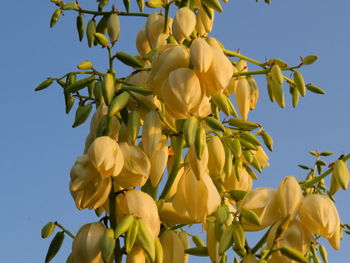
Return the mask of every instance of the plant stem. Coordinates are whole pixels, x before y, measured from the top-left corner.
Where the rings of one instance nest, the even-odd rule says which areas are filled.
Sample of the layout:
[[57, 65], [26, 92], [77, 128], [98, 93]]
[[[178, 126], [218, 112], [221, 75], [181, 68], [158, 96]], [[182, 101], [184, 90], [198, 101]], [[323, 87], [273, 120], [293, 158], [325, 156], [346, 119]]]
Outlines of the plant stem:
[[68, 235], [73, 239], [76, 237], [71, 233], [71, 232], [66, 229], [60, 224], [57, 222], [55, 222], [55, 225], [61, 229], [62, 231]]
[[148, 17], [149, 15], [150, 14], [142, 13], [130, 13], [119, 11], [94, 11], [80, 8], [78, 9], [72, 9], [80, 13], [91, 14], [97, 16], [109, 15], [113, 13], [117, 13], [120, 16], [133, 16], [144, 17]]
[[265, 63], [262, 63], [256, 60], [243, 55], [237, 52], [232, 51], [224, 49], [223, 52], [224, 50], [225, 55], [229, 56], [230, 57], [238, 57], [245, 60], [257, 65], [263, 68], [265, 68]]
[[112, 72], [113, 70], [113, 59], [112, 50], [110, 46], [107, 47], [109, 59], [109, 71]]
[[166, 33], [167, 29], [168, 20], [169, 18], [169, 14], [170, 4], [167, 4], [165, 7], [165, 17], [164, 22], [163, 33]]
[[[314, 184], [319, 182], [328, 175], [332, 173], [333, 172], [333, 168], [331, 168], [329, 169], [320, 175], [316, 177], [313, 178], [313, 179], [303, 183], [301, 185], [302, 188], [307, 188], [313, 186]], [[349, 159], [350, 159], [350, 154], [349, 154], [340, 159], [345, 161]]]

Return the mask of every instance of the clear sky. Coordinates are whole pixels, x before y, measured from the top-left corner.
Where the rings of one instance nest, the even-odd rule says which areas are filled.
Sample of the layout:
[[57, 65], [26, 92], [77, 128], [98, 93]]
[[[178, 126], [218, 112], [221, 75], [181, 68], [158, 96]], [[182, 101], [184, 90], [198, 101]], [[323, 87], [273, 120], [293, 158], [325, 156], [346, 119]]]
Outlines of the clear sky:
[[[2, 27], [0, 47], [1, 102], [0, 157], [2, 178], [0, 199], [3, 203], [0, 214], [0, 240], [1, 262], [43, 262], [50, 241], [40, 239], [40, 229], [46, 222], [57, 220], [73, 232], [86, 223], [96, 220], [93, 212], [76, 210], [68, 189], [69, 171], [77, 156], [82, 153], [85, 137], [88, 131], [88, 124], [72, 129], [74, 114], [65, 115], [63, 98], [60, 87], [54, 86], [38, 94], [33, 90], [45, 77], [62, 75], [72, 70], [83, 60], [91, 60], [100, 71], [107, 71], [106, 51], [98, 47], [89, 49], [84, 38], [83, 44], [79, 43], [75, 27], [75, 18], [70, 11], [51, 30], [48, 23], [55, 6], [48, 1], [21, 0], [17, 1], [2, 1], [0, 23]], [[255, 187], [262, 186], [276, 187], [283, 176], [293, 175], [303, 179], [304, 173], [296, 164], [310, 164], [313, 160], [309, 154], [309, 150], [331, 151], [336, 153], [332, 160], [341, 154], [350, 152], [349, 128], [350, 90], [349, 80], [350, 44], [350, 3], [346, 0], [325, 1], [313, 0], [298, 0], [272, 1], [270, 6], [250, 0], [233, 0], [224, 6], [224, 13], [216, 15], [213, 33], [228, 49], [235, 50], [240, 49], [242, 53], [262, 61], [266, 58], [278, 57], [293, 65], [299, 63], [299, 56], [314, 54], [320, 57], [314, 65], [302, 69], [306, 82], [312, 82], [326, 91], [327, 95], [307, 94], [306, 98], [301, 99], [297, 109], [292, 109], [289, 95], [287, 95], [287, 108], [282, 110], [275, 104], [271, 104], [267, 98], [264, 79], [257, 77], [261, 95], [256, 110], [249, 115], [251, 120], [260, 122], [275, 140], [275, 150], [270, 155], [271, 166], [265, 170]], [[136, 53], [134, 45], [136, 32], [144, 24], [145, 18], [122, 18], [121, 39], [115, 50]], [[350, 223], [349, 192], [340, 191], [335, 195], [342, 221]], [[330, 262], [348, 262], [350, 236], [344, 236], [339, 253], [329, 249]], [[70, 250], [71, 242], [67, 236], [63, 249], [53, 262], [64, 262]], [[81, 0], [81, 6], [94, 6], [96, 1], [90, 0]], [[125, 73], [125, 69], [116, 67], [120, 77]]]

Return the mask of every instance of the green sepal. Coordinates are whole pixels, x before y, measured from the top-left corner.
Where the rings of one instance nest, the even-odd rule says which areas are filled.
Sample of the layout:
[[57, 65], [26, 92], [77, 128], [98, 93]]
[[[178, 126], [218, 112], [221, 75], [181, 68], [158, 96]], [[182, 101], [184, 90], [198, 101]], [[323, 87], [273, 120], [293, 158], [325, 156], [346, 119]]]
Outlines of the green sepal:
[[136, 240], [138, 232], [139, 226], [139, 222], [136, 220], [134, 220], [133, 224], [132, 224], [127, 233], [125, 241], [125, 245], [126, 253], [129, 253], [131, 250]]
[[259, 218], [255, 212], [247, 208], [244, 208], [240, 210], [240, 214], [243, 215], [241, 216], [251, 223], [258, 226], [261, 225], [260, 219]]
[[114, 232], [114, 237], [115, 239], [119, 238], [119, 236], [127, 232], [132, 225], [135, 220], [135, 217], [132, 215], [128, 215], [124, 217], [118, 223], [116, 228]]
[[219, 255], [223, 255], [226, 251], [228, 249], [232, 246], [233, 242], [233, 225], [230, 225], [223, 233], [221, 236], [219, 243], [219, 251], [218, 249]]
[[273, 140], [269, 134], [267, 132], [263, 131], [260, 134], [264, 142], [264, 143], [269, 150], [272, 151], [273, 151]]
[[280, 250], [281, 254], [297, 262], [303, 263], [307, 263], [309, 262], [300, 251], [297, 250], [287, 246], [286, 246], [279, 248], [279, 252]]
[[222, 12], [223, 10], [221, 5], [219, 1], [220, 0], [201, 0], [201, 2], [202, 2], [207, 6], [217, 11], [218, 12]]
[[230, 197], [234, 200], [237, 201], [238, 201], [242, 200], [247, 193], [246, 191], [238, 190], [233, 190], [229, 192]]
[[92, 109], [92, 104], [89, 104], [85, 105], [79, 105], [76, 112], [74, 124], [72, 126], [73, 128], [77, 127], [85, 122], [89, 116], [90, 113]]
[[196, 132], [195, 141], [194, 141], [196, 153], [198, 159], [201, 160], [201, 159], [203, 155], [206, 144], [206, 132], [204, 128], [202, 127], [198, 127]]
[[198, 247], [205, 247], [204, 243], [201, 239], [201, 238], [195, 235], [192, 235], [191, 238], [193, 243]]
[[52, 240], [48, 249], [45, 260], [45, 263], [49, 263], [55, 256], [58, 252], [62, 245], [65, 236], [63, 231], [59, 232], [57, 232], [55, 236]]
[[65, 106], [65, 111], [67, 115], [71, 110], [74, 104], [75, 99], [70, 93], [64, 92]]

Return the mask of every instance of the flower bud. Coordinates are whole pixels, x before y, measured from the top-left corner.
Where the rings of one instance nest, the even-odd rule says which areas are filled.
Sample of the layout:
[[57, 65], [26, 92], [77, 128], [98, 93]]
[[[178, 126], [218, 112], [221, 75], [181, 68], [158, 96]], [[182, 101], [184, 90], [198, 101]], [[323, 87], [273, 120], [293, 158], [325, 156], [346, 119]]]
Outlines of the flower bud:
[[251, 101], [250, 94], [250, 89], [249, 84], [246, 78], [240, 78], [238, 81], [235, 93], [236, 93], [236, 101], [241, 117], [243, 120], [247, 120], [250, 107], [250, 99]]
[[340, 249], [340, 243], [341, 235], [341, 231], [342, 231], [340, 227], [340, 224], [338, 224], [338, 226], [334, 234], [329, 238], [328, 239], [328, 240], [330, 244], [333, 248], [333, 249], [338, 250]]
[[96, 209], [104, 205], [104, 204], [108, 198], [112, 185], [110, 177], [102, 178], [99, 173], [90, 161], [88, 155], [83, 155], [78, 157], [75, 163], [70, 172], [70, 190], [73, 197], [76, 205], [79, 210], [86, 208], [92, 209]]
[[196, 19], [195, 15], [193, 11], [187, 7], [183, 7], [179, 9], [178, 9], [175, 16], [174, 21], [172, 25], [172, 32], [175, 38], [178, 42], [178, 43], [182, 43], [186, 37], [187, 38], [190, 35], [195, 28], [196, 23]]
[[269, 159], [268, 155], [266, 153], [262, 147], [260, 146], [258, 146], [257, 149], [257, 151], [254, 151], [254, 155], [257, 160], [259, 163], [261, 167], [262, 168], [263, 168], [270, 165], [268, 161]]
[[305, 197], [301, 204], [299, 211], [300, 220], [305, 227], [310, 232], [317, 235], [320, 235], [326, 238], [331, 238], [339, 228], [340, 221], [339, 216], [337, 209], [334, 204], [329, 198], [328, 196], [317, 194], [310, 194]]
[[104, 178], [111, 176], [117, 176], [121, 172], [124, 163], [124, 159], [118, 144], [116, 141], [107, 136], [103, 136], [96, 138], [90, 146], [88, 151], [88, 155], [91, 162], [94, 166]]
[[334, 162], [333, 175], [335, 179], [338, 183], [340, 187], [344, 190], [346, 190], [348, 186], [350, 179], [350, 175], [347, 166], [347, 162], [343, 160], [337, 160]]
[[242, 263], [258, 263], [258, 261], [255, 256], [256, 255], [246, 255], [243, 260]]
[[146, 154], [150, 157], [153, 155], [160, 140], [162, 135], [162, 127], [161, 123], [160, 118], [157, 111], [150, 111], [145, 115], [144, 126], [142, 132], [142, 140], [143, 148]]
[[155, 238], [158, 236], [160, 229], [160, 221], [157, 207], [155, 202], [151, 196], [139, 190], [133, 189], [121, 194], [117, 195], [117, 215], [118, 221], [122, 219], [125, 215], [133, 215], [146, 225], [153, 238]]
[[176, 233], [175, 231], [171, 230], [166, 230], [160, 237], [160, 241], [162, 245], [163, 249], [164, 257], [163, 262], [176, 263], [183, 263], [185, 260], [184, 246], [180, 238]]
[[258, 226], [253, 224], [249, 222], [243, 218], [242, 222], [242, 226], [245, 231], [259, 231], [271, 225], [277, 221], [280, 216], [279, 213], [278, 206], [276, 200], [276, 190], [269, 188], [257, 188], [247, 193], [243, 199], [239, 204], [238, 211], [244, 208], [252, 210], [259, 218], [261, 224]]
[[149, 159], [142, 149], [134, 145], [130, 145], [125, 142], [120, 143], [120, 148], [124, 157], [124, 165], [122, 170], [119, 176], [115, 177], [115, 182], [124, 188], [134, 187], [139, 186], [143, 186], [146, 182], [149, 176], [151, 167], [150, 161]]
[[144, 56], [151, 51], [151, 48], [147, 37], [146, 30], [147, 29], [143, 28], [138, 32], [136, 40], [136, 46], [137, 50], [141, 56]]
[[161, 90], [162, 97], [164, 101], [166, 108], [173, 117], [177, 119], [183, 119], [187, 118], [194, 113], [197, 107], [201, 100], [202, 95], [200, 83], [198, 78], [194, 71], [188, 68], [180, 68], [171, 72], [168, 79], [164, 83]]
[[151, 182], [154, 187], [158, 185], [161, 179], [168, 162], [168, 153], [169, 155], [168, 146], [168, 140], [166, 136], [162, 135], [161, 139], [158, 144], [155, 151], [150, 159], [151, 163], [150, 178]]
[[278, 189], [277, 190], [277, 201], [279, 205], [281, 214], [282, 218], [283, 217], [291, 216], [293, 219], [296, 215], [300, 206], [302, 198], [302, 193], [301, 188], [297, 180], [292, 176], [288, 176], [283, 179], [279, 185]]
[[[165, 18], [164, 16], [161, 16], [157, 13], [153, 13], [149, 15], [147, 19], [145, 28], [147, 37], [151, 48], [154, 48], [155, 41], [156, 41], [159, 35], [163, 33]], [[173, 20], [170, 18], [168, 18], [168, 23], [166, 27], [166, 34], [169, 34]]]
[[206, 245], [208, 249], [208, 253], [212, 263], [219, 263], [219, 253], [218, 251], [219, 247], [219, 243], [218, 239], [216, 235], [215, 227], [215, 223], [213, 222], [207, 222], [206, 229], [207, 232], [206, 237]]
[[236, 175], [235, 169], [232, 169], [232, 172], [230, 176], [226, 177], [225, 181], [224, 181], [223, 185], [226, 190], [227, 191], [238, 190], [248, 192], [251, 190], [252, 186], [252, 179], [244, 167], [242, 167], [239, 171], [239, 181]]
[[196, 23], [195, 28], [198, 33], [200, 36], [204, 36], [212, 31], [213, 22], [214, 18], [214, 14], [215, 14], [213, 9], [209, 8], [208, 9], [211, 15], [211, 18], [207, 15], [203, 8], [200, 7], [197, 14], [196, 15]]
[[72, 246], [72, 252], [75, 263], [103, 263], [101, 252], [101, 244], [104, 234], [105, 228], [101, 222], [97, 222], [95, 223], [90, 223], [85, 225], [80, 228], [73, 241]]
[[126, 263], [145, 263], [146, 261], [146, 257], [145, 253], [143, 249], [137, 245], [134, 245], [131, 251], [127, 255], [126, 259]]
[[212, 177], [216, 177], [216, 178], [220, 177], [223, 171], [225, 163], [225, 151], [222, 143], [219, 137], [217, 136], [213, 136], [207, 143], [209, 155], [208, 164], [209, 173]]
[[250, 99], [249, 110], [254, 110], [256, 106], [259, 96], [259, 91], [258, 86], [253, 76], [247, 76], [246, 78], [249, 84], [250, 94]]
[[194, 40], [193, 41], [190, 48], [190, 50], [191, 62], [193, 66], [193, 68], [199, 72], [207, 72], [212, 62], [213, 57], [213, 53], [211, 48], [207, 42], [202, 38], [198, 38]]
[[196, 152], [195, 146], [193, 143], [192, 145], [189, 149], [188, 154], [188, 158], [185, 159], [189, 159], [191, 169], [198, 180], [202, 177], [207, 170], [208, 162], [208, 148], [206, 142], [204, 144], [203, 150], [204, 148], [203, 153], [201, 159], [199, 159]]

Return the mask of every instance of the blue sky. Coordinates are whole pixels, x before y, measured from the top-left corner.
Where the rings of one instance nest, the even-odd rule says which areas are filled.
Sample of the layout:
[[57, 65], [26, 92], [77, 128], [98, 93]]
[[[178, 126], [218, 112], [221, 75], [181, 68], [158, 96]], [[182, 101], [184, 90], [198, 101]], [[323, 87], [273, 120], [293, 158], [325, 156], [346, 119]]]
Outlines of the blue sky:
[[[91, 60], [100, 71], [107, 70], [106, 51], [99, 48], [88, 49], [85, 38], [80, 44], [75, 28], [75, 17], [69, 11], [53, 29], [49, 29], [49, 21], [55, 6], [47, 0], [37, 1], [4, 1], [0, 21], [3, 27], [0, 45], [1, 73], [1, 94], [2, 100], [0, 104], [2, 125], [0, 133], [2, 180], [0, 198], [3, 202], [0, 222], [2, 262], [43, 262], [49, 241], [40, 239], [40, 229], [46, 222], [56, 220], [74, 232], [83, 224], [96, 220], [91, 211], [77, 211], [68, 190], [69, 171], [77, 156], [81, 154], [89, 125], [83, 125], [75, 129], [70, 128], [75, 114], [65, 115], [63, 98], [60, 87], [54, 86], [37, 94], [33, 91], [36, 85], [48, 76], [58, 76], [73, 70], [83, 60]], [[224, 6], [224, 13], [216, 15], [212, 36], [218, 38], [228, 49], [235, 50], [240, 49], [242, 53], [261, 61], [267, 58], [278, 57], [292, 65], [298, 64], [300, 56], [314, 54], [320, 57], [314, 65], [302, 69], [306, 82], [311, 82], [325, 90], [327, 95], [307, 94], [306, 98], [301, 99], [298, 108], [292, 109], [289, 95], [286, 109], [282, 110], [275, 104], [270, 103], [266, 95], [264, 79], [257, 77], [261, 95], [256, 109], [250, 115], [251, 120], [260, 122], [275, 140], [275, 150], [270, 154], [271, 166], [267, 168], [255, 186], [265, 186], [276, 187], [284, 176], [292, 175], [303, 179], [304, 173], [296, 164], [310, 164], [314, 159], [306, 152], [310, 150], [331, 151], [337, 154], [333, 158], [350, 152], [349, 123], [350, 101], [349, 72], [350, 51], [349, 14], [350, 4], [347, 0], [328, 1], [304, 0], [272, 1], [270, 6], [250, 0], [233, 0]], [[136, 53], [134, 45], [136, 32], [144, 24], [145, 18], [121, 18], [122, 29], [120, 40], [115, 50]], [[350, 213], [348, 208], [349, 192], [340, 191], [335, 195], [341, 218], [345, 222], [350, 223]], [[350, 236], [344, 236], [339, 253], [329, 249], [330, 262], [345, 262], [350, 246]], [[70, 241], [67, 236], [64, 248], [53, 262], [64, 262], [69, 253]], [[96, 5], [94, 0], [82, 0], [80, 5], [88, 7]], [[117, 75], [123, 76], [125, 69], [117, 65]]]

